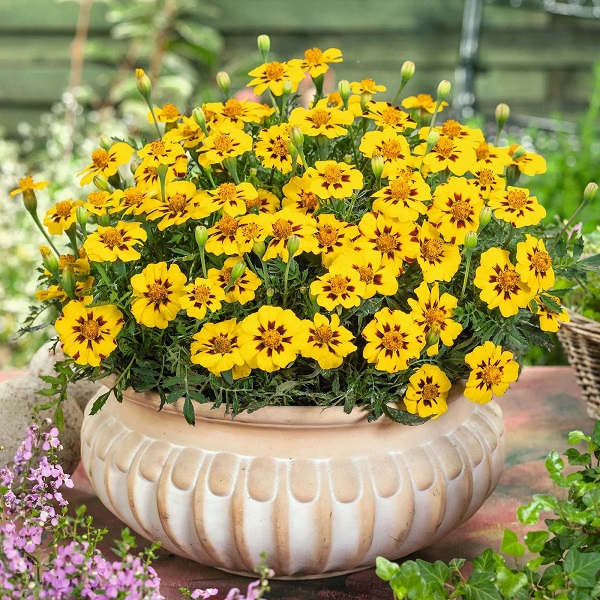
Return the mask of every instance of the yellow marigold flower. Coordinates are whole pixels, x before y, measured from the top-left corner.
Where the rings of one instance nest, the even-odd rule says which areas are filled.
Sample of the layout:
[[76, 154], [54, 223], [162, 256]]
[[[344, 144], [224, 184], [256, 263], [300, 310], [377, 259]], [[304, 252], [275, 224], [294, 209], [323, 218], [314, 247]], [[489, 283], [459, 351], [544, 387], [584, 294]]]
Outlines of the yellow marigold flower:
[[[447, 293], [440, 294], [438, 281], [434, 283], [430, 290], [427, 282], [422, 282], [415, 290], [417, 300], [410, 298], [407, 301], [412, 310], [410, 314], [415, 324], [422, 330], [425, 337], [430, 333], [439, 334], [439, 339], [445, 346], [450, 347], [454, 344], [455, 339], [462, 331], [462, 325], [452, 320], [458, 301], [455, 297]], [[435, 356], [439, 351], [439, 342], [428, 347], [427, 356]]]
[[369, 101], [366, 106], [366, 112], [365, 117], [373, 120], [377, 127], [384, 128], [390, 127], [397, 132], [402, 132], [408, 129], [412, 129], [416, 128], [416, 123], [409, 114], [395, 106], [387, 102], [381, 102]]
[[200, 149], [199, 162], [205, 168], [211, 165], [220, 164], [227, 158], [234, 158], [240, 156], [246, 152], [251, 151], [252, 147], [252, 137], [248, 134], [232, 125], [225, 124], [215, 130], [210, 132], [210, 135], [204, 140], [203, 145]]
[[364, 329], [361, 336], [368, 342], [363, 351], [364, 358], [370, 363], [374, 363], [376, 369], [393, 373], [407, 369], [410, 360], [419, 356], [425, 344], [424, 338], [420, 330], [413, 322], [409, 315], [399, 310], [392, 311], [388, 308], [384, 308], [376, 313]]
[[[447, 169], [453, 174], [457, 176], [461, 176], [475, 167], [476, 161], [476, 153], [471, 143], [441, 135], [438, 140], [429, 153], [424, 156], [423, 161], [424, 166], [431, 172], [436, 173]], [[414, 154], [420, 156], [424, 154], [426, 150], [426, 142], [424, 142], [414, 149]]]
[[194, 282], [189, 284], [184, 287], [185, 295], [181, 297], [181, 308], [186, 311], [188, 316], [197, 319], [203, 319], [208, 311], [214, 312], [220, 309], [225, 298], [224, 290], [212, 280], [201, 278], [196, 278]]
[[496, 173], [491, 169], [487, 168], [483, 168], [478, 170], [476, 169], [472, 171], [474, 177], [470, 181], [478, 188], [481, 199], [488, 199], [492, 192], [504, 190], [506, 183], [505, 179]]
[[382, 254], [378, 251], [367, 249], [345, 251], [335, 259], [329, 268], [330, 273], [337, 273], [342, 274], [346, 272], [349, 267], [355, 270], [358, 274], [361, 282], [365, 283], [365, 290], [362, 294], [362, 298], [367, 299], [372, 297], [376, 294], [391, 296], [397, 292], [398, 288], [398, 281], [393, 271], [383, 265], [383, 261]]
[[162, 139], [148, 143], [138, 151], [138, 155], [142, 160], [142, 164], [157, 167], [161, 165], [171, 166], [182, 160], [182, 156], [187, 161], [187, 156], [179, 143], [166, 139]]
[[83, 247], [89, 259], [95, 262], [113, 262], [118, 259], [124, 262], [140, 259], [141, 253], [134, 247], [142, 244], [147, 238], [147, 233], [140, 223], [119, 221], [116, 225], [107, 227], [99, 226], [97, 231], [88, 236]]
[[303, 321], [305, 328], [305, 336], [301, 344], [301, 356], [314, 359], [322, 369], [331, 369], [339, 367], [343, 362], [344, 358], [358, 348], [351, 342], [353, 335], [349, 330], [340, 325], [340, 320], [337, 314], [332, 315], [329, 321], [326, 316], [316, 313], [312, 322], [307, 320]]
[[[51, 299], [57, 298], [63, 303], [72, 302], [68, 295], [62, 287], [57, 285], [53, 285], [44, 290], [37, 290], [35, 293], [37, 300], [41, 302]], [[77, 299], [83, 301], [85, 305], [91, 303], [92, 299], [90, 296], [86, 296], [86, 294], [91, 288], [94, 282], [94, 277], [91, 276], [81, 281], [76, 281], [75, 288], [75, 295]]]
[[183, 147], [187, 149], [192, 149], [198, 147], [206, 137], [205, 133], [192, 117], [182, 116], [181, 119], [182, 123], [177, 123], [177, 126], [171, 129], [163, 135], [163, 140], [178, 143], [182, 143]]
[[447, 397], [452, 385], [446, 374], [436, 365], [428, 364], [424, 364], [410, 377], [408, 387], [404, 399], [404, 403], [408, 412], [424, 418], [430, 417], [434, 419], [447, 411]]
[[253, 369], [257, 368], [267, 372], [272, 372], [286, 367], [294, 361], [301, 349], [303, 323], [291, 310], [273, 306], [263, 305], [258, 311], [247, 316], [240, 324], [239, 343], [241, 354], [247, 364]]
[[265, 253], [262, 259], [265, 261], [279, 256], [283, 261], [287, 263], [289, 259], [289, 254], [287, 248], [287, 243], [289, 238], [294, 235], [298, 237], [301, 245], [296, 253], [296, 256], [304, 252], [318, 253], [318, 243], [315, 236], [317, 230], [315, 220], [310, 216], [299, 213], [289, 208], [285, 208], [272, 215], [263, 215], [263, 221], [268, 230], [270, 239]]
[[475, 148], [477, 162], [474, 168], [476, 172], [484, 169], [488, 169], [499, 175], [503, 175], [505, 167], [509, 165], [512, 161], [507, 148], [501, 148], [495, 147], [483, 141]]
[[84, 205], [88, 212], [97, 216], [106, 214], [110, 206], [111, 194], [108, 192], [100, 190], [96, 190], [87, 195], [87, 200]]
[[555, 277], [552, 265], [552, 258], [546, 250], [543, 240], [534, 237], [527, 233], [525, 241], [518, 243], [516, 255], [517, 264], [515, 268], [524, 282], [527, 283], [533, 292], [545, 291], [554, 287]]
[[62, 350], [78, 364], [84, 365], [97, 366], [117, 348], [116, 337], [123, 327], [123, 313], [114, 305], [106, 305], [94, 307], [87, 307], [81, 302], [71, 301], [63, 309], [62, 315], [54, 324], [61, 343]]
[[[267, 168], [276, 169], [282, 173], [289, 173], [292, 169], [292, 156], [288, 149], [290, 142], [288, 130], [290, 125], [274, 125], [267, 129], [263, 129], [259, 134], [259, 139], [254, 148], [256, 156], [262, 158], [263, 165]], [[302, 164], [301, 156], [297, 156], [296, 160], [297, 164]]]
[[315, 297], [318, 305], [323, 307], [328, 311], [333, 311], [336, 307], [341, 306], [345, 308], [349, 308], [359, 306], [364, 295], [366, 287], [365, 282], [361, 281], [359, 273], [353, 269], [348, 268], [335, 272], [329, 272], [319, 277], [310, 284], [310, 294]]
[[175, 263], [167, 267], [166, 261], [147, 265], [140, 274], [134, 275], [131, 279], [131, 285], [133, 289], [133, 301], [131, 307], [131, 312], [137, 322], [149, 327], [157, 327], [164, 330], [170, 321], [174, 320], [181, 308], [181, 299], [185, 294], [186, 277]]
[[236, 366], [240, 367], [246, 364], [240, 353], [239, 341], [239, 327], [236, 318], [217, 323], [205, 323], [198, 333], [194, 334], [191, 346], [191, 362], [202, 366], [212, 373], [219, 376], [224, 372], [232, 370]]
[[372, 195], [375, 200], [372, 206], [373, 211], [381, 213], [391, 218], [401, 221], [417, 221], [420, 215], [425, 214], [427, 210], [424, 202], [431, 200], [431, 193], [430, 188], [419, 172], [400, 171], [395, 178], [390, 178], [388, 185], [383, 187]]
[[69, 266], [75, 275], [81, 276], [89, 274], [90, 269], [90, 265], [84, 249], [81, 249], [78, 258], [71, 254], [60, 255], [58, 262], [58, 267], [61, 272], [65, 267]]
[[[483, 132], [479, 129], [474, 129], [460, 123], [453, 119], [446, 120], [446, 122], [439, 126], [435, 127], [435, 129], [441, 136], [445, 136], [451, 139], [466, 142], [476, 148], [482, 143], [484, 143], [484, 137]], [[422, 127], [419, 131], [419, 135], [421, 139], [426, 140], [431, 130], [431, 127]]]
[[292, 93], [296, 92], [298, 85], [304, 78], [304, 71], [298, 66], [294, 66], [288, 63], [275, 61], [261, 65], [248, 73], [253, 78], [247, 85], [253, 87], [255, 95], [261, 95], [265, 90], [269, 89], [274, 96], [281, 96], [283, 93], [283, 85], [284, 81], [288, 80], [292, 82]]
[[467, 398], [473, 402], [483, 404], [492, 400], [493, 395], [500, 396], [504, 394], [511, 383], [518, 379], [519, 364], [513, 360], [513, 354], [508, 351], [503, 351], [502, 347], [487, 341], [465, 356], [465, 362], [471, 369], [464, 393]]
[[202, 108], [210, 113], [214, 113], [214, 123], [217, 127], [224, 123], [228, 123], [239, 129], [243, 129], [246, 123], [260, 123], [265, 117], [265, 110], [262, 104], [245, 99], [230, 98], [225, 103], [217, 102], [204, 104]]
[[118, 167], [129, 162], [134, 150], [129, 144], [122, 142], [117, 142], [108, 149], [98, 148], [92, 152], [92, 163], [77, 174], [83, 176], [79, 184], [85, 185], [91, 182], [96, 175], [100, 175], [107, 179], [111, 176], [117, 173]]
[[247, 267], [241, 276], [237, 278], [231, 287], [227, 290], [231, 277], [231, 273], [234, 266], [241, 261], [245, 261], [242, 256], [228, 258], [221, 269], [210, 269], [208, 272], [208, 278], [211, 282], [225, 290], [225, 301], [229, 303], [238, 302], [243, 305], [249, 302], [255, 298], [255, 292], [262, 284], [262, 280]]
[[521, 280], [520, 275], [510, 261], [508, 251], [497, 248], [490, 248], [481, 255], [480, 265], [477, 269], [474, 281], [475, 286], [481, 290], [480, 297], [487, 305], [491, 309], [498, 307], [505, 318], [517, 314], [519, 309], [527, 307], [535, 294], [527, 284]]
[[224, 254], [229, 256], [233, 255], [237, 256], [241, 254], [236, 237], [236, 233], [239, 227], [238, 219], [229, 215], [224, 211], [220, 219], [216, 222], [214, 226], [208, 229], [209, 238], [205, 247], [207, 251], [217, 256]]
[[301, 177], [294, 176], [283, 186], [282, 190], [283, 194], [282, 205], [283, 208], [289, 207], [304, 214], [312, 215], [319, 207], [319, 197], [311, 190], [313, 179], [305, 174]]
[[320, 253], [322, 263], [325, 268], [329, 267], [336, 257], [346, 250], [351, 250], [351, 241], [359, 235], [357, 226], [340, 221], [332, 214], [319, 214], [316, 219], [316, 226], [317, 230], [315, 236], [318, 243], [317, 252]]
[[306, 176], [312, 178], [311, 190], [321, 199], [335, 198], [340, 199], [346, 198], [351, 196], [354, 190], [360, 189], [363, 184], [363, 175], [359, 170], [347, 164], [330, 160], [328, 161], [316, 161], [315, 167], [309, 167], [306, 171]]
[[75, 201], [68, 199], [69, 200], [60, 201], [46, 212], [43, 223], [47, 228], [51, 235], [60, 235], [72, 225], [76, 222], [76, 211], [77, 207], [84, 204], [81, 200]]
[[436, 227], [447, 242], [463, 245], [467, 231], [477, 231], [479, 224], [479, 213], [484, 207], [484, 203], [476, 186], [472, 181], [457, 177], [450, 177], [447, 183], [438, 185], [433, 195], [433, 202], [429, 209], [428, 218], [430, 223]]
[[207, 216], [220, 210], [224, 211], [233, 216], [243, 214], [251, 210], [254, 206], [258, 207], [260, 203], [257, 190], [249, 182], [244, 182], [238, 185], [230, 182], [219, 184], [216, 189], [210, 190], [197, 190], [201, 208], [201, 217]]
[[[174, 123], [180, 120], [182, 116], [176, 106], [170, 103], [162, 105], [162, 108], [154, 107], [154, 114], [158, 122], [167, 123]], [[149, 123], [155, 123], [151, 112], [148, 112], [147, 117]]]
[[304, 134], [313, 137], [321, 135], [331, 139], [343, 136], [347, 134], [346, 126], [350, 126], [354, 120], [354, 115], [350, 112], [328, 107], [327, 99], [321, 99], [315, 106], [308, 110], [301, 107], [294, 108], [289, 117], [289, 126], [298, 125]]
[[527, 152], [516, 159], [512, 159], [512, 157], [515, 151], [519, 146], [519, 144], [514, 144], [507, 148], [512, 161], [510, 164], [516, 165], [521, 173], [528, 176], [533, 176], [537, 174], [542, 174], [546, 172], [546, 161], [541, 155], [531, 152]]
[[253, 214], [248, 214], [238, 218], [238, 227], [235, 234], [235, 238], [241, 255], [251, 251], [255, 243], [264, 241], [268, 235], [268, 230], [264, 221], [259, 215]]
[[451, 281], [460, 266], [461, 260], [460, 250], [458, 246], [454, 244], [444, 242], [438, 230], [428, 222], [424, 222], [421, 227], [419, 237], [420, 249], [417, 255], [417, 260], [421, 268], [425, 282], [430, 283], [437, 281]]
[[[541, 301], [539, 295], [534, 298], [537, 308], [536, 314], [539, 319], [539, 326], [542, 331], [557, 332], [561, 322], [570, 322], [570, 316], [567, 310], [562, 306], [560, 312], [553, 312]], [[550, 298], [560, 305], [560, 300], [557, 296], [550, 295]]]
[[[419, 94], [416, 96], [411, 96], [402, 100], [401, 104], [404, 108], [413, 109], [418, 109], [430, 114], [433, 114], [437, 102], [428, 94]], [[444, 107], [448, 106], [447, 102], [443, 101], [440, 105], [439, 112], [441, 112]]]
[[137, 216], [145, 213], [148, 206], [151, 206], [151, 202], [159, 193], [156, 189], [152, 188], [143, 189], [135, 186], [129, 187], [124, 190], [118, 189], [111, 194], [108, 204], [109, 206], [109, 214], [122, 213], [122, 216], [129, 215]]
[[262, 214], [273, 214], [280, 209], [280, 200], [275, 194], [261, 187], [259, 190], [254, 190], [258, 193], [255, 197], [245, 196], [243, 200], [245, 205], [245, 210], [247, 213]]
[[161, 219], [158, 225], [158, 229], [162, 231], [168, 227], [184, 223], [190, 219], [202, 218], [208, 214], [200, 207], [201, 195], [191, 181], [174, 181], [165, 185], [165, 198], [160, 197], [149, 199], [145, 205], [145, 212], [148, 213], [148, 219], [153, 220]]
[[382, 266], [391, 269], [395, 276], [400, 276], [403, 271], [403, 263], [413, 261], [417, 256], [419, 249], [419, 228], [415, 223], [407, 222], [401, 222], [378, 213], [370, 212], [363, 216], [359, 224], [359, 229], [362, 235], [362, 241], [366, 247], [380, 252], [382, 256]]
[[401, 172], [413, 167], [414, 159], [411, 153], [410, 148], [405, 136], [396, 132], [393, 128], [388, 127], [381, 131], [374, 131], [368, 132], [364, 135], [360, 144], [359, 149], [367, 158], [371, 158], [375, 155], [381, 155], [384, 161], [384, 168], [382, 177], [386, 178], [394, 176]]
[[366, 78], [358, 82], [350, 82], [350, 88], [353, 94], [357, 94], [359, 95], [364, 93], [374, 95], [375, 93], [387, 91], [385, 86], [376, 84], [374, 80], [370, 78]]
[[50, 185], [50, 182], [46, 181], [35, 182], [31, 176], [27, 176], [19, 179], [19, 187], [11, 192], [9, 193], [10, 197], [14, 197], [16, 195], [21, 193], [30, 192], [36, 190], [41, 190]]
[[[144, 190], [152, 189], [156, 190], [160, 189], [161, 184], [157, 169], [157, 167], [147, 163], [141, 163], [135, 172], [134, 177], [137, 189]], [[166, 171], [165, 178], [165, 183], [170, 183], [176, 178], [181, 177], [185, 174], [187, 167], [187, 155], [183, 155], [180, 160], [173, 165]]]
[[287, 64], [292, 67], [297, 67], [314, 78], [327, 72], [329, 68], [329, 63], [338, 63], [343, 61], [342, 52], [336, 48], [329, 48], [323, 52], [319, 47], [305, 50], [304, 59], [292, 59]]
[[535, 196], [530, 196], [528, 189], [509, 186], [504, 190], [497, 190], [491, 193], [488, 204], [489, 207], [493, 209], [496, 217], [502, 220], [510, 223], [515, 227], [524, 227], [532, 225], [537, 225], [546, 215], [546, 211], [544, 207], [540, 205]]

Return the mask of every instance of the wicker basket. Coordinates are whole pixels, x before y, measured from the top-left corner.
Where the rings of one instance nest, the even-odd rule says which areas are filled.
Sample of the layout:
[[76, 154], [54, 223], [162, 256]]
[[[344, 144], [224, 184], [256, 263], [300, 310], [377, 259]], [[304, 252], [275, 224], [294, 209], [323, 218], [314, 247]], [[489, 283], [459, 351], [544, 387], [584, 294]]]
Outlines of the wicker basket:
[[571, 323], [562, 323], [557, 334], [567, 356], [570, 365], [575, 369], [578, 383], [582, 390], [582, 396], [586, 402], [588, 415], [594, 419], [600, 419], [600, 323], [573, 312], [569, 311]]

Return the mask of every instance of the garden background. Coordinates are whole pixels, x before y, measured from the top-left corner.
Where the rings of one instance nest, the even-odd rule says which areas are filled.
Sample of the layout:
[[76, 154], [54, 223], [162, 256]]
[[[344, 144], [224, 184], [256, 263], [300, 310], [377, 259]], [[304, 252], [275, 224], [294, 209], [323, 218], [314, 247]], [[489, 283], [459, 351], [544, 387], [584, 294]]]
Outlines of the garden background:
[[[389, 99], [399, 84], [401, 63], [412, 59], [417, 71], [405, 93], [434, 93], [440, 80], [449, 79], [453, 85], [452, 116], [469, 117], [482, 127], [493, 122], [494, 107], [501, 101], [511, 105], [508, 138], [542, 154], [548, 162], [548, 173], [526, 183], [548, 210], [547, 218], [568, 217], [579, 203], [585, 184], [600, 180], [600, 10], [598, 0], [419, 0], [223, 0], [212, 2], [201, 0], [0, 0], [0, 196], [0, 368], [21, 367], [44, 338], [44, 333], [15, 337], [35, 296], [39, 246], [43, 241], [17, 198], [7, 196], [25, 173], [53, 184], [38, 195], [41, 211], [57, 201], [81, 195], [75, 174], [86, 165], [101, 133], [121, 138], [147, 127], [146, 111], [136, 91], [134, 68], [142, 67], [153, 77], [156, 103], [172, 102], [188, 111], [205, 101], [221, 99], [214, 75], [223, 69], [230, 74], [234, 91], [246, 85], [248, 70], [261, 61], [255, 41], [262, 32], [271, 36], [272, 58], [302, 57], [305, 48], [341, 48], [345, 62], [335, 67], [335, 79], [358, 80], [368, 75], [388, 88]], [[600, 203], [586, 210], [584, 227], [589, 232], [600, 224]], [[560, 355], [539, 354], [529, 357], [535, 363], [561, 361]], [[333, 90], [334, 80], [325, 83]]]

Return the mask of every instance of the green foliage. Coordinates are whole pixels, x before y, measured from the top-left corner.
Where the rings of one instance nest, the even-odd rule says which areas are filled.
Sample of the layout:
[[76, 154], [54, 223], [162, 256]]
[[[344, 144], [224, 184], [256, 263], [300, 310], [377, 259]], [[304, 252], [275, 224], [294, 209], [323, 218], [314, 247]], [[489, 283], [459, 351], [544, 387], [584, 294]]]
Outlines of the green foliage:
[[[523, 525], [536, 525], [542, 512], [553, 514], [544, 520], [546, 529], [528, 532], [524, 537], [524, 544], [519, 542], [517, 532], [505, 530], [500, 550], [502, 554], [487, 549], [473, 561], [473, 572], [466, 578], [461, 570], [465, 563], [464, 559], [454, 559], [448, 566], [441, 562], [429, 563], [421, 560], [406, 561], [399, 565], [381, 557], [377, 558], [377, 575], [389, 584], [397, 599], [421, 600], [459, 598], [466, 600], [519, 600], [533, 599], [592, 600], [600, 596], [600, 421], [597, 421], [591, 437], [578, 430], [570, 433], [568, 442], [574, 446], [582, 443], [586, 446], [584, 452], [572, 447], [564, 453], [570, 465], [578, 469], [567, 475], [563, 473], [565, 466], [563, 459], [554, 451], [549, 454], [545, 464], [549, 477], [555, 486], [555, 494], [534, 495], [531, 503], [518, 509], [517, 518]], [[525, 549], [534, 556], [521, 566], [517, 560], [525, 555]], [[509, 556], [514, 567], [509, 567], [503, 554]]]

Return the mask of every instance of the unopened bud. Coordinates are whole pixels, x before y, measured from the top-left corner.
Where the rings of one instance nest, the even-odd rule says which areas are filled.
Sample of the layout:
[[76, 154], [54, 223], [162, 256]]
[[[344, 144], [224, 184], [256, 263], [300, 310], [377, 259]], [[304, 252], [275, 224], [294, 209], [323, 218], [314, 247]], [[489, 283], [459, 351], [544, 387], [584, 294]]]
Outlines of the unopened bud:
[[273, 287], [272, 289], [271, 287], [266, 290], [266, 293], [268, 304], [273, 297], [275, 293]]
[[411, 61], [405, 61], [401, 68], [401, 78], [404, 83], [411, 79], [413, 77], [415, 70], [415, 64]]
[[361, 95], [360, 104], [362, 112], [366, 112], [366, 107], [369, 102], [372, 101], [372, 94], [365, 92], [364, 91]]
[[282, 91], [283, 89], [283, 95], [287, 96], [292, 93], [293, 87], [293, 83], [291, 80], [287, 79], [283, 82]]
[[140, 93], [144, 98], [148, 100], [151, 94], [151, 81], [145, 73], [143, 69], [138, 68], [135, 72], [136, 76], [137, 88]]
[[294, 145], [292, 144], [291, 140], [288, 140], [287, 145], [287, 149], [289, 154], [291, 155], [292, 159], [297, 159], [298, 155], [298, 151]]
[[257, 41], [258, 48], [261, 54], [264, 61], [267, 61], [268, 54], [270, 50], [270, 39], [268, 35], [263, 34], [258, 36]]
[[37, 210], [37, 198], [35, 193], [33, 189], [25, 189], [22, 193], [24, 206], [29, 213], [35, 214]]
[[298, 252], [300, 245], [300, 239], [297, 235], [293, 235], [288, 238], [286, 247], [289, 255], [289, 259], [293, 258], [294, 255]]
[[436, 145], [439, 140], [440, 135], [437, 131], [433, 130], [430, 130], [427, 137], [427, 147], [428, 151]]
[[346, 106], [348, 100], [351, 94], [350, 84], [348, 80], [341, 80], [338, 84], [338, 91], [342, 100]]
[[425, 338], [426, 342], [426, 348], [437, 345], [440, 339], [440, 331], [439, 326], [434, 327], [428, 331]]
[[93, 179], [93, 183], [95, 187], [103, 191], [109, 191], [110, 187], [108, 182], [104, 176], [100, 175], [96, 175]]
[[294, 146], [295, 146], [299, 153], [301, 153], [303, 149], [304, 139], [304, 135], [302, 131], [298, 125], [295, 125], [290, 128], [289, 133], [290, 140]]
[[495, 111], [495, 116], [498, 128], [502, 129], [504, 126], [510, 115], [510, 109], [508, 105], [504, 103], [497, 104]]
[[195, 229], [195, 240], [199, 248], [203, 249], [208, 241], [208, 232], [206, 227], [202, 226], [197, 226]]
[[70, 266], [66, 266], [62, 271], [61, 281], [62, 283], [62, 287], [69, 297], [75, 298], [75, 288], [76, 282], [73, 270]]
[[437, 91], [437, 96], [438, 100], [445, 100], [449, 94], [451, 89], [451, 85], [449, 81], [443, 79], [438, 86]]
[[112, 143], [112, 139], [107, 135], [104, 134], [99, 137], [99, 146], [103, 149], [107, 151], [111, 149]]
[[192, 116], [194, 120], [201, 129], [206, 132], [206, 117], [204, 112], [201, 107], [195, 107], [192, 112]]
[[479, 213], [479, 225], [478, 232], [480, 232], [484, 227], [488, 225], [492, 217], [493, 213], [492, 209], [486, 205]]
[[477, 233], [473, 231], [470, 231], [466, 233], [465, 238], [465, 247], [469, 250], [473, 250], [476, 246], [478, 241], [478, 237]]
[[587, 184], [584, 190], [583, 197], [585, 203], [592, 201], [596, 195], [598, 190], [598, 186], [595, 182], [591, 182]]
[[384, 167], [385, 165], [383, 157], [381, 154], [374, 154], [371, 159], [371, 166], [374, 174], [378, 181], [380, 179], [383, 173]]
[[511, 156], [513, 160], [518, 160], [516, 159], [520, 158], [526, 154], [526, 150], [525, 149], [522, 145], [518, 145], [514, 150], [511, 155]]
[[259, 259], [262, 259], [266, 251], [266, 246], [264, 241], [256, 241], [253, 245], [252, 251], [256, 254]]
[[505, 175], [506, 179], [506, 183], [508, 186], [512, 186], [516, 184], [520, 176], [520, 170], [517, 165], [507, 165]]
[[141, 163], [139, 162], [141, 161], [133, 160], [132, 160], [129, 165], [130, 171], [133, 174], [135, 174]]
[[105, 227], [111, 226], [110, 225], [110, 218], [108, 214], [106, 213], [102, 213], [96, 217], [98, 225]]
[[88, 221], [88, 215], [89, 217], [88, 211], [86, 207], [81, 205], [76, 208], [76, 218], [81, 227], [84, 228]]
[[58, 276], [58, 260], [54, 253], [51, 252], [48, 247], [44, 246], [40, 247], [41, 254], [43, 263], [46, 269], [56, 277]]
[[231, 271], [229, 282], [227, 287], [229, 288], [243, 275], [245, 271], [247, 266], [244, 261], [238, 261], [233, 267]]
[[255, 167], [251, 167], [248, 171], [249, 178], [250, 177], [256, 177], [258, 172], [256, 168]]
[[231, 81], [229, 75], [223, 71], [219, 71], [216, 76], [216, 81], [219, 88], [228, 98], [231, 90]]
[[41, 245], [39, 248], [40, 253], [43, 259], [48, 256], [52, 254], [52, 253], [51, 249], [47, 246], [45, 245]]
[[348, 154], [345, 154], [342, 160], [345, 164], [350, 165], [353, 163], [353, 159], [352, 155]]

